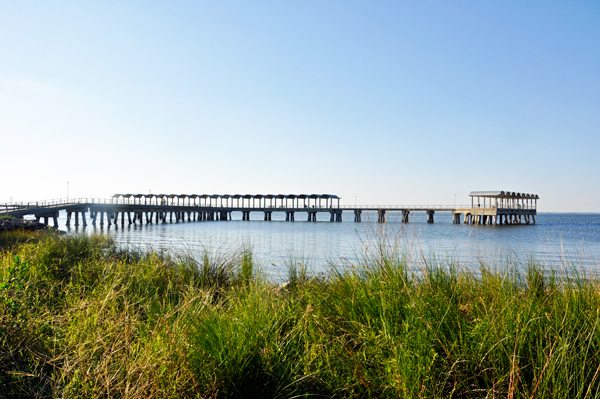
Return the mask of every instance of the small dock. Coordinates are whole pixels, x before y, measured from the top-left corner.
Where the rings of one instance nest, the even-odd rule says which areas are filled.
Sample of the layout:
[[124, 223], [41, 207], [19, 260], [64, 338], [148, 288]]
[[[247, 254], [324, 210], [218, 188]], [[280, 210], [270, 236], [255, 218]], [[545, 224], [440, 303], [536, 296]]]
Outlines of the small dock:
[[67, 227], [73, 222], [76, 227], [80, 225], [87, 226], [89, 220], [92, 225], [111, 225], [194, 222], [232, 220], [232, 212], [240, 212], [243, 221], [249, 221], [251, 212], [260, 212], [264, 221], [271, 221], [273, 213], [285, 213], [285, 220], [292, 222], [296, 220], [296, 214], [303, 215], [306, 221], [315, 222], [324, 217], [331, 222], [342, 222], [344, 212], [351, 213], [355, 222], [362, 222], [363, 215], [370, 212], [376, 215], [377, 222], [385, 223], [390, 212], [401, 212], [401, 222], [408, 223], [412, 212], [425, 212], [427, 216], [427, 223], [434, 223], [435, 212], [452, 212], [454, 224], [465, 223], [477, 225], [522, 224], [535, 224], [538, 195], [501, 191], [475, 191], [470, 193], [471, 205], [410, 205], [344, 206], [340, 205], [340, 196], [328, 194], [237, 194], [233, 195], [223, 194], [116, 194], [107, 199], [89, 198], [49, 200], [24, 203], [0, 205], [0, 216], [7, 215], [22, 218], [26, 216], [34, 216], [39, 222], [42, 218], [47, 225], [51, 218], [57, 228], [59, 212], [65, 211], [67, 215]]

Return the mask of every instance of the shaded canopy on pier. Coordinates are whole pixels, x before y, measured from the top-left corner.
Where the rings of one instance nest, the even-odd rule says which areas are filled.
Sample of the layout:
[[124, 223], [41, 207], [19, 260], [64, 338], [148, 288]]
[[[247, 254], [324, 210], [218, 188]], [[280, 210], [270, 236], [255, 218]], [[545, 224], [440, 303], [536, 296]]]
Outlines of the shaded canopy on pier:
[[536, 194], [530, 194], [522, 193], [507, 191], [473, 191], [468, 195], [471, 197], [499, 198], [530, 199], [539, 199], [539, 196]]
[[[521, 193], [509, 191], [472, 191], [469, 195], [471, 198], [471, 207], [475, 209], [475, 197], [477, 200], [477, 208], [506, 209], [536, 209], [539, 196], [536, 194]], [[483, 204], [479, 203], [482, 198]]]
[[224, 199], [228, 203], [228, 199], [236, 200], [239, 207], [239, 200], [242, 200], [242, 206], [244, 200], [248, 200], [248, 204], [252, 201], [253, 205], [255, 200], [259, 200], [259, 207], [263, 199], [266, 207], [266, 200], [270, 200], [271, 204], [275, 200], [287, 201], [288, 200], [296, 201], [296, 206], [299, 206], [298, 200], [314, 200], [315, 204], [319, 201], [326, 200], [326, 205], [331, 200], [338, 200], [339, 205], [340, 196], [329, 194], [232, 194], [142, 194], [125, 194], [117, 193], [111, 197], [118, 203], [119, 199], [128, 200], [132, 199], [141, 202], [144, 198], [144, 202], [148, 199], [156, 198], [157, 202], [161, 202], [165, 199], [172, 201], [176, 199], [178, 204], [181, 199], [185, 205], [186, 198], [188, 204], [195, 203], [196, 199], [209, 200], [212, 206], [212, 200], [221, 200], [221, 207]]
[[341, 199], [337, 195], [325, 194], [269, 194], [265, 195], [259, 194], [244, 194], [246, 195], [238, 194], [233, 195], [225, 194], [222, 195], [218, 194], [200, 194], [202, 195], [194, 194], [121, 194], [117, 193], [112, 196], [112, 198], [132, 198], [130, 197], [139, 198], [155, 198], [153, 197], [162, 198], [166, 197], [169, 198], [214, 198], [212, 199], [221, 198], [230, 198], [237, 199], [241, 198], [248, 199], [260, 199], [264, 198], [271, 199], [275, 198], [280, 199], [308, 199], [306, 198], [315, 199]]

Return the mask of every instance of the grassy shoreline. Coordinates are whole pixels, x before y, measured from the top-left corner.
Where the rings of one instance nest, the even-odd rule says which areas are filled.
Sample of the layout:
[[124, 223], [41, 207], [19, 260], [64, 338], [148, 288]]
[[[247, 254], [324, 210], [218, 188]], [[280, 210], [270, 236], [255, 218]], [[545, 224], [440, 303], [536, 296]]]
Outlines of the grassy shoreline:
[[600, 280], [574, 268], [565, 273], [549, 272], [533, 261], [523, 267], [490, 268], [483, 264], [477, 274], [444, 260], [426, 264], [421, 274], [410, 273], [401, 254], [382, 244], [380, 251], [366, 255], [350, 268], [315, 277], [292, 265], [287, 283], [277, 287], [262, 276], [249, 250], [223, 254], [206, 254], [200, 262], [187, 257], [118, 250], [109, 238], [98, 236], [60, 236], [51, 233], [13, 232], [0, 235], [0, 397], [345, 397], [462, 398], [507, 397], [600, 398]]

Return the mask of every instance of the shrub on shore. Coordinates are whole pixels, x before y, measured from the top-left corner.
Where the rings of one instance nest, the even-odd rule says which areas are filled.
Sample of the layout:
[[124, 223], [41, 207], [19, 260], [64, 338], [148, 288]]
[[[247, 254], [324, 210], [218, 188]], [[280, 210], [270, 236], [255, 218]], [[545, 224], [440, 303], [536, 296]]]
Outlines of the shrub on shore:
[[376, 254], [366, 253], [353, 266], [332, 269], [328, 276], [310, 276], [304, 268], [289, 267], [289, 283], [279, 287], [262, 277], [249, 250], [223, 254], [204, 254], [199, 261], [189, 257], [119, 250], [109, 238], [100, 236], [58, 236], [50, 233], [7, 233], [0, 241], [0, 396], [7, 397], [333, 397], [473, 398], [512, 397], [592, 398], [600, 396], [600, 281], [577, 270], [549, 272], [532, 260], [526, 264], [507, 264], [499, 270], [483, 266], [475, 273], [450, 262], [422, 263], [420, 271], [412, 272], [401, 251], [384, 244]]

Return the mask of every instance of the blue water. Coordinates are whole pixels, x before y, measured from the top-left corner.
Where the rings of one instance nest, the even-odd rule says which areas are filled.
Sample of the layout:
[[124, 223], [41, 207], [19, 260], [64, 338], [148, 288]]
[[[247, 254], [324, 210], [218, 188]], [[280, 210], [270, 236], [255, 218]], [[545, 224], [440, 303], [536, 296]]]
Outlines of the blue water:
[[[376, 214], [363, 214], [363, 223], [354, 223], [352, 213], [344, 213], [345, 222], [328, 222], [329, 214], [319, 214], [323, 221], [309, 222], [302, 220], [286, 222], [283, 215], [273, 214], [273, 221], [267, 222], [260, 220], [262, 213], [255, 212], [249, 221], [241, 221], [241, 215], [233, 214], [234, 220], [164, 224], [136, 225], [100, 229], [87, 226], [85, 233], [102, 232], [110, 234], [119, 245], [130, 248], [185, 252], [198, 258], [205, 250], [215, 254], [232, 253], [250, 247], [263, 270], [275, 279], [284, 278], [291, 260], [302, 263], [314, 272], [327, 272], [333, 263], [342, 267], [358, 263], [361, 253], [375, 251], [383, 238], [387, 248], [398, 247], [416, 267], [422, 266], [423, 260], [440, 259], [452, 259], [466, 266], [477, 266], [482, 259], [489, 265], [503, 265], [509, 260], [522, 263], [533, 257], [546, 265], [557, 268], [564, 267], [564, 263], [583, 267], [591, 271], [600, 271], [600, 214], [572, 214], [542, 213], [537, 215], [535, 225], [491, 226], [452, 225], [451, 214], [435, 213], [435, 224], [426, 224], [426, 214], [419, 212], [413, 213], [409, 224], [401, 224], [399, 214], [390, 213], [387, 224], [376, 223]], [[303, 214], [298, 212], [297, 219], [304, 219]], [[64, 220], [59, 220], [60, 225], [64, 227]]]

